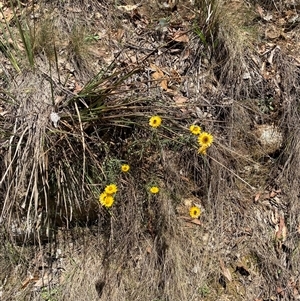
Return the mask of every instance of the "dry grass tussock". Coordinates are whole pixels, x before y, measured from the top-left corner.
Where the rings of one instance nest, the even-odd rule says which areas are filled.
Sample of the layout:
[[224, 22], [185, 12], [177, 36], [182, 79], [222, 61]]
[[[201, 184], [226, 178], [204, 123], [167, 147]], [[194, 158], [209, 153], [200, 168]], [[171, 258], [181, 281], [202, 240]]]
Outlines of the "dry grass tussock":
[[[299, 296], [298, 270], [299, 220], [298, 216], [299, 172], [298, 120], [299, 68], [283, 47], [270, 47], [260, 53], [250, 45], [249, 30], [241, 30], [243, 16], [254, 16], [241, 1], [238, 7], [212, 0], [179, 3], [171, 10], [160, 8], [153, 2], [118, 5], [113, 1], [99, 2], [95, 1], [66, 3], [61, 1], [8, 5], [2, 8], [2, 29], [10, 36], [3, 35], [0, 112], [0, 182], [1, 226], [0, 293], [3, 300], [266, 300], [291, 300]], [[198, 137], [189, 131], [192, 124], [211, 134], [214, 142], [198, 154]], [[117, 190], [108, 203], [98, 201], [108, 184], [116, 184]], [[189, 211], [193, 205], [201, 210], [200, 218], [190, 218]], [[279, 140], [268, 143], [267, 133], [276, 132]], [[129, 171], [121, 172], [122, 164], [129, 164]], [[158, 193], [151, 193], [151, 187], [157, 187]], [[154, 115], [157, 123], [148, 122]], [[231, 17], [240, 13], [236, 20]]]

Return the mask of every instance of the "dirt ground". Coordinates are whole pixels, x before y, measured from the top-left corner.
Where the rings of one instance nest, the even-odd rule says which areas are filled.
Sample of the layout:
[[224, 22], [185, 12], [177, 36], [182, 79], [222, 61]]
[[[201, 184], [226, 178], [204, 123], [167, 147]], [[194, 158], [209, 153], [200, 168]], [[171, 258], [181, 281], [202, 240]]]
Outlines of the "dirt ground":
[[[300, 300], [299, 257], [300, 227], [299, 209], [300, 181], [299, 115], [300, 19], [300, 4], [292, 1], [197, 0], [193, 1], [39, 1], [1, 1], [0, 30], [0, 197], [1, 210], [0, 223], [0, 300], [128, 300], [175, 301], [248, 300], [253, 301]], [[97, 199], [110, 183], [117, 183], [116, 202], [107, 209]], [[213, 142], [202, 153], [199, 139], [190, 130], [190, 125], [196, 125], [213, 137]], [[163, 123], [156, 127], [151, 126], [151, 117], [160, 117]], [[193, 219], [190, 209], [196, 207], [202, 213]], [[122, 172], [120, 168], [125, 163], [130, 166], [129, 172]], [[151, 193], [151, 187], [158, 187], [159, 193]]]

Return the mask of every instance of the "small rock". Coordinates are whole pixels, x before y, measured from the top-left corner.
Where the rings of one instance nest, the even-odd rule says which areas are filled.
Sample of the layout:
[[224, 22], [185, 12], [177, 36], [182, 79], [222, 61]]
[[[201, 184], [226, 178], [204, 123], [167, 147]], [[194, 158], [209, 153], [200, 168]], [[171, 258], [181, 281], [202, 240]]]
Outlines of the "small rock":
[[258, 140], [262, 147], [265, 154], [269, 154], [269, 155], [273, 153], [281, 147], [283, 141], [283, 137], [282, 133], [277, 126], [265, 124], [261, 125], [258, 125], [256, 130], [255, 131], [255, 135], [257, 136]]

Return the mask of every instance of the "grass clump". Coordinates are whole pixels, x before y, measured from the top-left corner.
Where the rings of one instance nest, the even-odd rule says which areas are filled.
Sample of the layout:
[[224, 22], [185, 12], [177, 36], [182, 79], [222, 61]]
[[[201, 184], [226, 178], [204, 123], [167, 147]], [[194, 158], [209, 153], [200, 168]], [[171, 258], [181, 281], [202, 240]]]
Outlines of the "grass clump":
[[194, 30], [197, 35], [200, 39], [203, 44], [207, 47], [212, 47], [211, 50], [216, 46], [218, 42], [217, 40], [217, 36], [220, 24], [221, 8], [223, 4], [222, 1], [212, 0], [196, 0], [194, 5], [198, 12], [197, 17], [194, 24]]
[[[270, 285], [272, 278], [288, 283], [288, 276], [293, 268], [280, 260], [284, 252], [296, 267], [295, 257], [284, 250], [296, 248], [298, 241], [296, 234], [291, 236], [291, 246], [274, 230], [289, 223], [295, 227], [297, 223], [288, 218], [285, 205], [273, 213], [274, 225], [267, 222], [264, 214], [276, 200], [271, 194], [260, 202], [259, 196], [252, 201], [254, 191], [266, 188], [269, 166], [276, 168], [276, 163], [265, 156], [256, 160], [250, 150], [260, 146], [253, 134], [256, 121], [265, 122], [266, 116], [253, 99], [257, 91], [245, 82], [239, 82], [241, 75], [249, 66], [243, 40], [229, 30], [236, 24], [220, 13], [225, 7], [225, 3], [213, 1], [197, 1], [189, 9], [196, 12], [196, 18], [192, 17], [194, 31], [182, 34], [184, 38], [166, 45], [163, 39], [154, 39], [152, 20], [146, 22], [146, 9], [142, 4], [127, 13], [118, 12], [118, 28], [124, 18], [127, 29], [120, 44], [121, 31], [115, 41], [111, 32], [92, 42], [86, 40], [87, 32], [96, 32], [80, 25], [87, 15], [78, 13], [83, 19], [69, 20], [65, 43], [60, 43], [52, 36], [52, 32], [62, 32], [58, 22], [50, 26], [51, 35], [34, 43], [35, 56], [42, 55], [30, 72], [15, 76], [1, 102], [7, 113], [0, 117], [6, 132], [1, 136], [0, 163], [1, 221], [6, 235], [10, 232], [10, 243], [27, 248], [30, 243], [43, 255], [38, 258], [48, 258], [47, 265], [31, 261], [28, 270], [36, 272], [40, 280], [48, 273], [55, 277], [35, 293], [29, 283], [27, 293], [32, 299], [83, 300], [139, 300], [143, 298], [149, 300], [220, 300], [228, 295], [236, 300], [253, 300], [262, 293], [256, 283], [262, 283], [267, 298], [274, 299], [272, 295], [276, 290], [276, 284]], [[290, 181], [298, 178], [289, 163], [297, 159], [297, 138], [292, 135], [286, 148], [283, 169]], [[113, 47], [112, 56], [93, 61], [85, 54], [92, 45], [105, 49], [105, 43]], [[289, 138], [298, 113], [287, 105], [282, 124]], [[286, 75], [282, 83], [292, 100], [296, 101], [297, 83]], [[180, 12], [175, 9], [171, 13], [167, 31], [176, 31], [179, 27], [173, 22]], [[46, 51], [48, 37], [55, 40], [54, 54]], [[109, 29], [115, 26], [95, 17], [92, 21]], [[253, 253], [256, 261], [251, 267], [242, 260]], [[1, 271], [13, 268], [18, 260], [11, 256], [9, 268], [1, 264]], [[297, 203], [289, 205], [294, 218], [297, 211]], [[135, 45], [125, 40], [131, 35], [135, 36]], [[45, 26], [35, 30], [41, 34], [48, 31]], [[250, 285], [252, 290], [240, 286], [242, 282]], [[251, 95], [248, 99], [239, 100], [240, 95]], [[176, 74], [177, 82], [173, 83], [171, 74]], [[275, 54], [274, 58], [280, 66], [280, 58]], [[147, 30], [145, 36], [140, 34], [140, 29]], [[88, 69], [89, 64], [96, 67], [94, 71]], [[67, 8], [71, 10], [67, 3], [59, 3]], [[56, 67], [52, 68], [54, 55]], [[207, 78], [199, 77], [205, 72]], [[84, 59], [88, 64], [81, 64]]]

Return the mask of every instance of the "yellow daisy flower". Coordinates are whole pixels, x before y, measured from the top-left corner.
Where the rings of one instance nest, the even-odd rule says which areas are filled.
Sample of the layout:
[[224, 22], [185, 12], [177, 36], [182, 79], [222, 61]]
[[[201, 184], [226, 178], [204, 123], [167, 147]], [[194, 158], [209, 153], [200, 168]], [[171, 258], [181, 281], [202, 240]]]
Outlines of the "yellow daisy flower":
[[162, 121], [162, 119], [158, 116], [152, 116], [149, 121], [149, 125], [154, 128], [156, 128], [160, 126]]
[[191, 125], [189, 128], [191, 133], [195, 135], [199, 135], [201, 132], [201, 127], [197, 125]]
[[104, 191], [102, 194], [101, 192], [99, 199], [99, 201], [103, 206], [104, 200], [107, 195]]
[[198, 149], [198, 153], [202, 155], [206, 155], [207, 153], [208, 146], [204, 145], [203, 145]]
[[210, 147], [213, 141], [213, 136], [210, 134], [206, 132], [202, 132], [199, 136], [198, 138], [198, 142], [200, 146], [203, 146]]
[[201, 212], [200, 208], [199, 208], [195, 206], [194, 206], [190, 208], [190, 212], [189, 213], [191, 217], [191, 218], [196, 219], [200, 217], [201, 213]]
[[159, 188], [155, 186], [153, 186], [150, 188], [150, 192], [153, 194], [157, 194], [159, 192]]
[[127, 164], [123, 164], [121, 167], [122, 172], [126, 173], [127, 172], [130, 170], [130, 166]]
[[118, 190], [117, 186], [114, 184], [109, 184], [111, 185], [107, 185], [105, 188], [105, 193], [107, 194], [111, 194], [109, 195], [116, 193]]
[[106, 207], [106, 208], [110, 208], [113, 205], [114, 201], [114, 197], [113, 199], [112, 195], [108, 194], [105, 192], [104, 192], [100, 194], [99, 201], [101, 204], [102, 205]]

